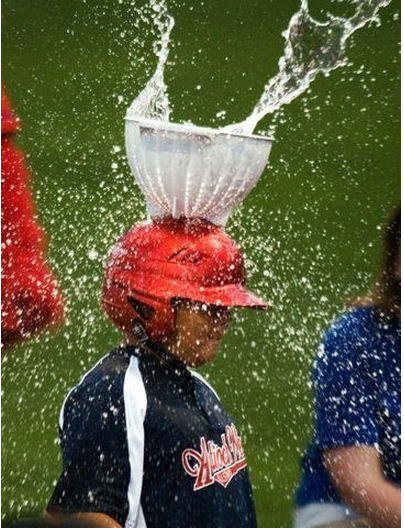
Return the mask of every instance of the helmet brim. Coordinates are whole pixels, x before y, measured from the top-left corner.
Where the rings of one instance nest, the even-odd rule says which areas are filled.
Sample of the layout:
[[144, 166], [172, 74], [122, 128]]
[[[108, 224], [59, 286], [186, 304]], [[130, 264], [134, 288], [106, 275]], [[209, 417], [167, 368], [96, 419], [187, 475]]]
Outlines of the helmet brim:
[[[136, 274], [135, 281], [133, 274], [124, 272], [120, 277], [122, 281], [129, 286], [132, 279], [134, 287], [133, 292], [137, 291], [142, 294], [163, 299], [169, 300], [177, 298], [187, 299], [208, 304], [229, 307], [247, 307], [265, 310], [269, 309], [273, 306], [247, 289], [241, 284], [228, 284], [220, 286], [200, 286], [187, 282], [170, 279], [162, 282], [160, 277], [141, 274]], [[151, 296], [150, 292], [155, 292]]]
[[218, 287], [206, 287], [197, 288], [196, 290], [187, 292], [183, 298], [189, 298], [196, 301], [208, 304], [229, 307], [248, 307], [266, 310], [271, 308], [270, 304], [245, 288], [241, 285], [236, 285], [232, 284]]

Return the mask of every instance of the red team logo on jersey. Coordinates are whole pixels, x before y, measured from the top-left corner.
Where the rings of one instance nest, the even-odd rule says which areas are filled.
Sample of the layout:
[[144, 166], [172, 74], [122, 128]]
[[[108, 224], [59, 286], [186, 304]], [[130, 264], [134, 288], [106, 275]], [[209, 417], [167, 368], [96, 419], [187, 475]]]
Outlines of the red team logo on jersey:
[[218, 446], [214, 441], [206, 441], [205, 437], [200, 438], [200, 452], [190, 448], [183, 451], [182, 456], [182, 463], [185, 470], [189, 475], [196, 478], [193, 489], [196, 491], [211, 485], [216, 482], [226, 487], [234, 476], [247, 465], [240, 437], [234, 424], [227, 425], [225, 432], [221, 435], [222, 445]]

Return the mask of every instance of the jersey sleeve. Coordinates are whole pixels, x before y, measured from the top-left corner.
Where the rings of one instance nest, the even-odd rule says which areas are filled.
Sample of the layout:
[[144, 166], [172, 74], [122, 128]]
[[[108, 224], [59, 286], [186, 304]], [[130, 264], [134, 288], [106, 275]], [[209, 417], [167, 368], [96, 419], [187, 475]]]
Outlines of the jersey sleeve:
[[15, 145], [14, 134], [18, 128], [18, 121], [14, 116], [3, 90], [2, 91], [1, 109], [2, 113], [1, 158], [1, 232], [2, 244], [1, 263], [2, 267], [1, 276], [1, 343], [6, 347], [23, 340], [48, 327], [61, 323], [64, 317], [64, 301], [54, 275], [47, 261], [46, 234], [38, 221], [36, 208], [30, 186], [30, 175], [23, 152]]
[[376, 413], [377, 397], [372, 378], [367, 367], [367, 358], [369, 341], [369, 330], [364, 329], [362, 322], [352, 314], [347, 314], [327, 331], [319, 348], [314, 370], [314, 384], [316, 396], [315, 411], [315, 431], [314, 442], [321, 449], [343, 446], [364, 445], [375, 445], [378, 439], [377, 434]]
[[136, 521], [141, 513], [140, 499], [142, 484], [144, 440], [143, 422], [146, 409], [145, 392], [134, 356], [126, 369], [105, 367], [97, 368], [95, 372], [90, 372], [80, 385], [70, 393], [63, 407], [60, 422], [60, 431], [63, 460], [63, 470], [48, 506], [48, 512], [76, 513], [81, 512], [98, 512], [107, 514], [123, 526], [130, 516], [133, 521], [133, 526], [138, 526]]

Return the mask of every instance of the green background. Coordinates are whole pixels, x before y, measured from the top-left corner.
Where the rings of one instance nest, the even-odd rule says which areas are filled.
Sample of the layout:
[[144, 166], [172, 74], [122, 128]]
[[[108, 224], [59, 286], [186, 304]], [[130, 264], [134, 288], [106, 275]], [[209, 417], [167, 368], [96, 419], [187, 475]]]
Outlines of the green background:
[[[226, 229], [236, 239], [246, 255], [250, 286], [272, 301], [275, 309], [267, 313], [237, 311], [218, 358], [203, 370], [239, 424], [245, 444], [261, 528], [291, 527], [294, 490], [299, 478], [299, 460], [310, 436], [312, 394], [309, 380], [312, 358], [321, 332], [348, 300], [370, 287], [379, 261], [382, 227], [387, 216], [399, 200], [400, 179], [399, 86], [399, 4], [394, 1], [380, 12], [382, 22], [357, 31], [347, 46], [348, 64], [330, 75], [317, 78], [308, 91], [277, 115], [277, 133], [269, 164], [257, 186], [231, 218]], [[91, 365], [119, 341], [119, 335], [99, 310], [99, 296], [104, 258], [119, 234], [144, 216], [144, 203], [125, 160], [123, 119], [127, 107], [148, 80], [157, 63], [152, 48], [155, 34], [147, 12], [142, 21], [137, 14], [141, 2], [120, 1], [2, 0], [3, 81], [24, 124], [18, 141], [27, 153], [40, 219], [50, 238], [49, 256], [70, 307], [68, 321], [57, 334], [46, 334], [12, 349], [2, 366], [2, 516], [7, 519], [42, 511], [60, 471], [57, 418], [65, 393]], [[281, 34], [299, 5], [298, 0], [263, 0], [193, 1], [168, 3], [176, 22], [171, 39], [171, 53], [166, 75], [174, 121], [188, 120], [201, 125], [219, 126], [244, 119], [251, 111], [269, 77], [275, 74], [285, 44]], [[309, 0], [311, 12], [323, 19], [327, 9], [341, 8], [344, 4]], [[265, 131], [270, 121], [266, 119], [258, 128]], [[227, 112], [223, 121], [215, 116], [220, 111]]]

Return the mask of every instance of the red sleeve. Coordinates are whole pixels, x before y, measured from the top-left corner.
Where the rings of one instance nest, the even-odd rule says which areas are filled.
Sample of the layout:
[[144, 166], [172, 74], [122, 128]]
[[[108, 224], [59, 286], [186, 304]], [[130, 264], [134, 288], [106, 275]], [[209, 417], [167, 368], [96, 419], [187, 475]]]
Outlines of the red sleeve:
[[35, 208], [28, 184], [29, 176], [23, 154], [13, 143], [13, 133], [16, 129], [17, 124], [8, 104], [5, 131], [3, 134], [3, 92], [2, 94], [1, 185], [1, 228], [2, 250], [1, 260], [2, 268], [1, 300], [2, 318], [2, 344], [7, 345], [24, 338], [62, 320], [64, 311], [62, 297], [52, 273], [46, 262], [46, 235], [35, 218]]
[[6, 94], [2, 86], [1, 91], [1, 131], [2, 135], [4, 134], [15, 133], [19, 128], [19, 121], [17, 117], [12, 112], [10, 103]]

